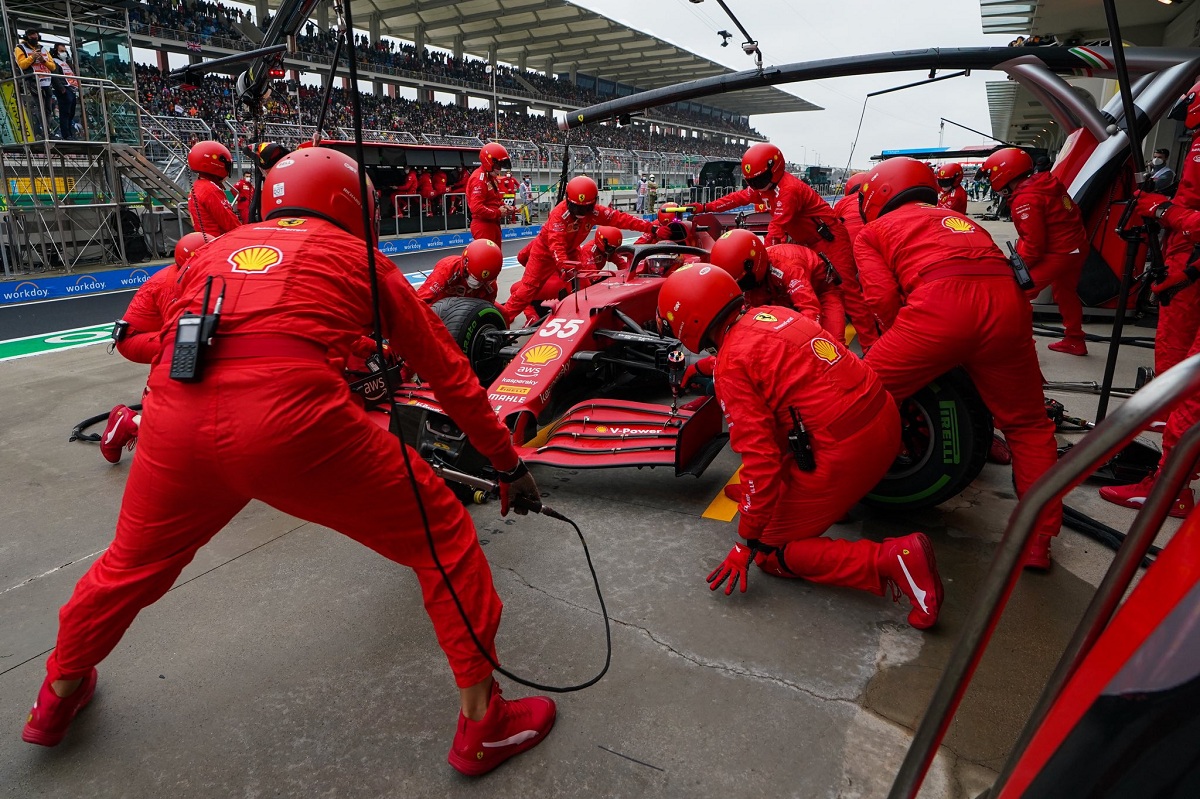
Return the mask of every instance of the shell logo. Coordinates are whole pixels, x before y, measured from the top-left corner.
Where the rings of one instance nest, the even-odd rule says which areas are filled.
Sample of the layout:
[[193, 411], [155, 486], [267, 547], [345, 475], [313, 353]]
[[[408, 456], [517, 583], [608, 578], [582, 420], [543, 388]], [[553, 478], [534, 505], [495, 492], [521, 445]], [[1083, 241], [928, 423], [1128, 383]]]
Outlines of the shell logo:
[[233, 267], [232, 271], [255, 274], [265, 272], [283, 261], [283, 253], [275, 247], [260, 245], [255, 245], [237, 250], [228, 257], [228, 261]]
[[543, 365], [559, 359], [562, 355], [562, 351], [559, 346], [552, 344], [541, 344], [526, 351], [521, 354], [522, 359], [525, 363], [535, 365]]
[[1062, 203], [1065, 210], [1069, 211], [1073, 209], [1074, 205], [1070, 197], [1064, 195], [1062, 199]]
[[607, 427], [602, 425], [597, 427], [596, 426], [595, 431], [599, 433], [603, 433], [607, 432]]
[[948, 216], [942, 220], [942, 226], [955, 233], [972, 233], [976, 231], [976, 227], [970, 222], [961, 218], [952, 216]]
[[754, 321], [765, 322], [777, 322], [778, 318], [772, 314], [766, 313], [759, 313], [754, 316]]
[[842, 355], [834, 344], [830, 341], [824, 338], [814, 338], [811, 342], [811, 347], [815, 355], [820, 359], [831, 365], [835, 364], [841, 359]]

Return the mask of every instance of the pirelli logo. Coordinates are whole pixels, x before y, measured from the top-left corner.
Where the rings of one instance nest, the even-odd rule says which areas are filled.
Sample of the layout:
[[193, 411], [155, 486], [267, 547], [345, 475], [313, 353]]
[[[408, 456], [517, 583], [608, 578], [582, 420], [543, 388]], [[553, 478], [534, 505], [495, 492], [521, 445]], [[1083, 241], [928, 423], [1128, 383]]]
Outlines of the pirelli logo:
[[500, 384], [494, 389], [495, 393], [514, 395], [528, 395], [532, 388], [525, 386], [518, 386], [506, 384]]

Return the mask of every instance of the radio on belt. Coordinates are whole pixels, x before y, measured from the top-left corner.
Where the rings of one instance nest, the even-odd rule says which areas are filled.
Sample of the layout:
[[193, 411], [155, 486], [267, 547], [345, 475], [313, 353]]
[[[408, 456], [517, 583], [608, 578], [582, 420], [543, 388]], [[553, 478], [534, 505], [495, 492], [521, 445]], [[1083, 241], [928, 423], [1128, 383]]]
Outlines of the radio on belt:
[[198, 382], [202, 377], [205, 351], [212, 343], [217, 331], [224, 294], [224, 284], [211, 313], [208, 313], [213, 277], [209, 276], [206, 281], [200, 316], [187, 312], [178, 319], [169, 378], [183, 382]]

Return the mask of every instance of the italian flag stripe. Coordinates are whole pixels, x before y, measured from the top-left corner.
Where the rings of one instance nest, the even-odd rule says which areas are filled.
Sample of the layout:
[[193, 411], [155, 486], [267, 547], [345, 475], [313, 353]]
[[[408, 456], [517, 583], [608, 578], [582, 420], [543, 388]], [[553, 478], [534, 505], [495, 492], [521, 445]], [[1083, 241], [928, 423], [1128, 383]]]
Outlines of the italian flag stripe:
[[1112, 64], [1094, 51], [1085, 47], [1071, 48], [1071, 52], [1089, 64], [1090, 67], [1104, 70], [1112, 69]]

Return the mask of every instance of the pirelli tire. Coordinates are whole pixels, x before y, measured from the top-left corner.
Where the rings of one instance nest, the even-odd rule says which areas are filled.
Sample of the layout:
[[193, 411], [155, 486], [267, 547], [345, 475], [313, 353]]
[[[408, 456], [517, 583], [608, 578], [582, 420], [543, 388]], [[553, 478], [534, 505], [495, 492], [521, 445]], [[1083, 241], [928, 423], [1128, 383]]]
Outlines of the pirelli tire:
[[918, 392], [901, 406], [903, 451], [887, 475], [865, 499], [868, 504], [885, 508], [925, 508], [939, 504], [957, 495], [979, 475], [986, 461], [993, 434], [992, 416], [966, 373], [959, 368], [943, 375]]
[[481, 384], [486, 387], [498, 376], [505, 366], [504, 359], [488, 355], [487, 337], [484, 332], [507, 329], [507, 324], [503, 315], [493, 303], [483, 299], [464, 297], [453, 297], [440, 300], [431, 307], [443, 322], [451, 336], [466, 355]]

